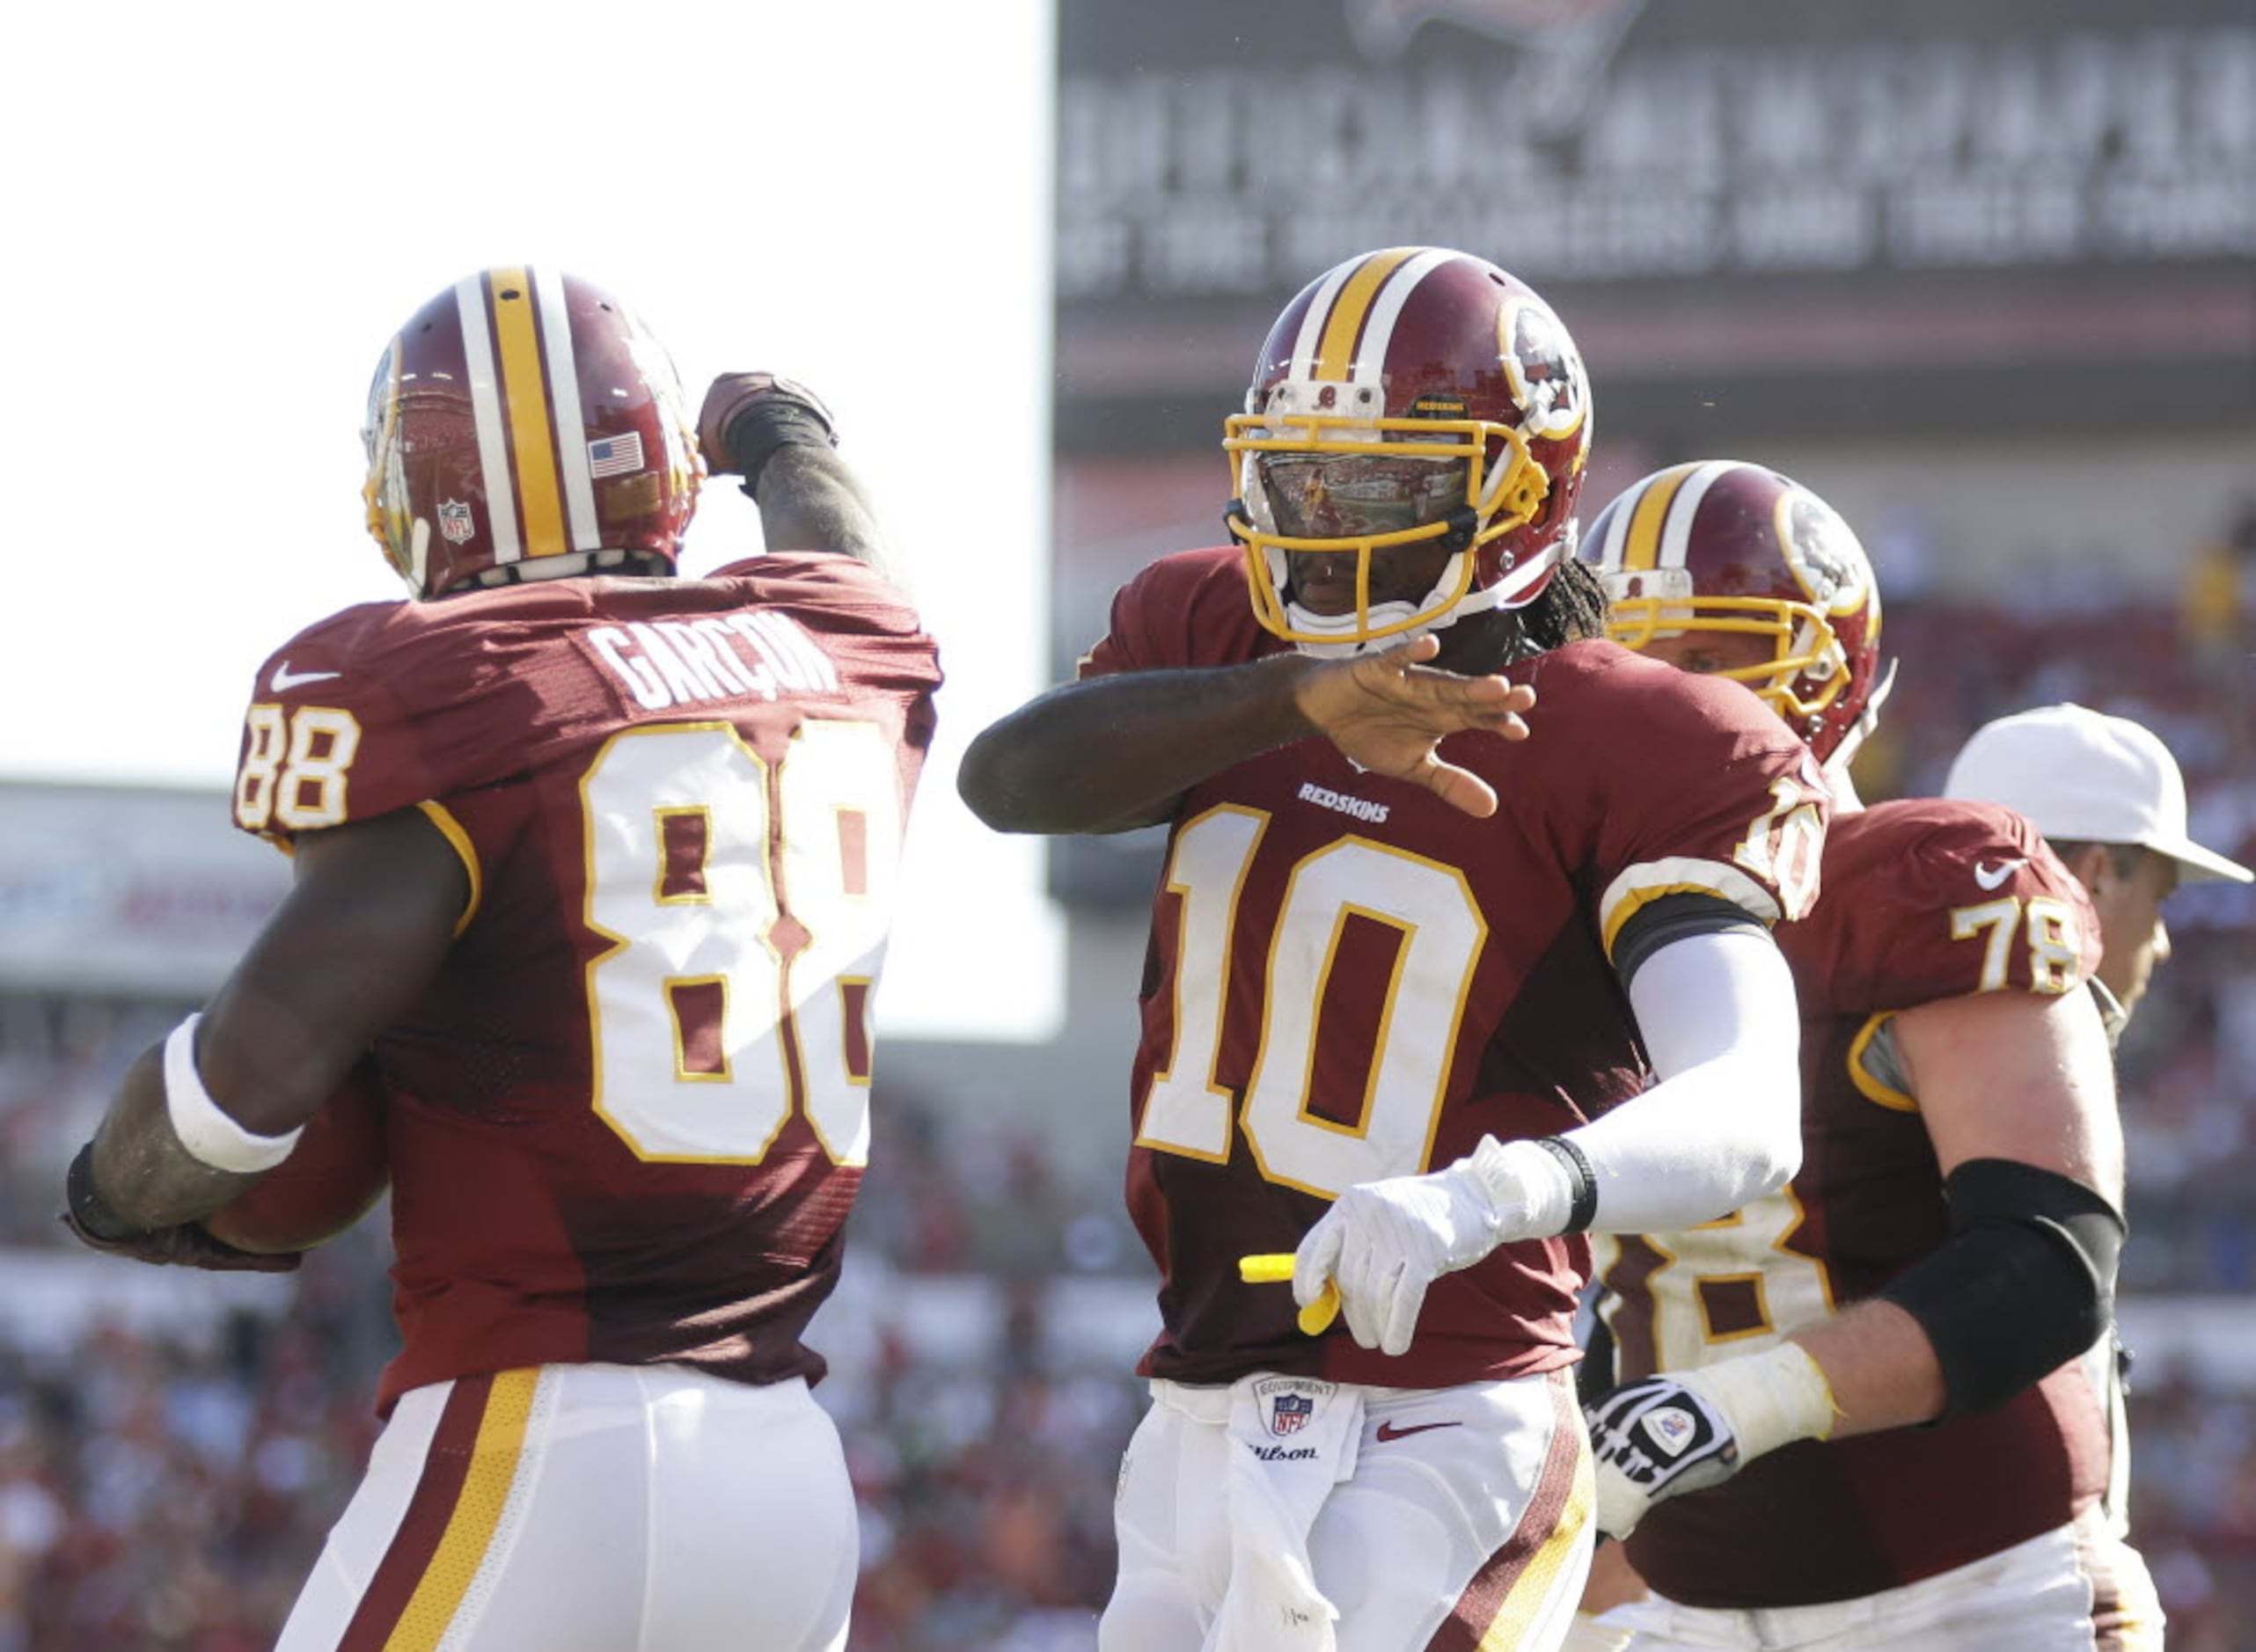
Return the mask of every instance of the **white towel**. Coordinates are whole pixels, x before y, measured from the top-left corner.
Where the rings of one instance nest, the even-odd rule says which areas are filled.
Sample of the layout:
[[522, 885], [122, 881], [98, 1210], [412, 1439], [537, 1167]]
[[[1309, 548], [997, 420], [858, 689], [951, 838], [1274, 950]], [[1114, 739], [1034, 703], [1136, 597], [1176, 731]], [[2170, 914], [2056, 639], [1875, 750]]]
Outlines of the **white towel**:
[[1231, 1574], [1208, 1645], [1212, 1652], [1336, 1652], [1337, 1609], [1316, 1585], [1307, 1553], [1308, 1531], [1333, 1487], [1353, 1474], [1363, 1416], [1361, 1390], [1307, 1378], [1258, 1375], [1241, 1379], [1231, 1386], [1227, 1425], [1232, 1452], [1225, 1489], [1231, 1538]]

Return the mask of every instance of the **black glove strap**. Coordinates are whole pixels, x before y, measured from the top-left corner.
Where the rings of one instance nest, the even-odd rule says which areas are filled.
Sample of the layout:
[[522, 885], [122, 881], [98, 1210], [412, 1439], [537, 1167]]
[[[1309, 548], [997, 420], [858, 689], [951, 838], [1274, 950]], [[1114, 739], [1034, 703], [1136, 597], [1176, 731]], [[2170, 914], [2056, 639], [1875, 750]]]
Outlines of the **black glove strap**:
[[751, 402], [729, 424], [725, 434], [729, 454], [737, 465], [743, 493], [756, 500], [758, 478], [776, 452], [786, 446], [836, 447], [836, 435], [827, 420], [814, 407], [785, 393], [771, 392]]
[[117, 1243], [142, 1237], [150, 1231], [128, 1222], [111, 1209], [94, 1187], [92, 1172], [92, 1142], [83, 1146], [70, 1166], [66, 1177], [66, 1199], [71, 1217], [90, 1236], [106, 1243]]

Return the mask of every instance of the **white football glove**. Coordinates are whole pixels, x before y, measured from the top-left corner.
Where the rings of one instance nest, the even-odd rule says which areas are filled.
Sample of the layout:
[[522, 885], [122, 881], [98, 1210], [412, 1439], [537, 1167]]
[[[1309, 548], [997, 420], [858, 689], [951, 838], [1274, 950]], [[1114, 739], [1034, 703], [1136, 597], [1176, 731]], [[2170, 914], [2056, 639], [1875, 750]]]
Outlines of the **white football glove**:
[[1827, 1437], [1835, 1414], [1831, 1390], [1820, 1368], [1799, 1345], [1788, 1341], [1768, 1351], [1733, 1358], [1696, 1370], [1654, 1375], [1615, 1387], [1585, 1407], [1597, 1475], [1596, 1520], [1600, 1531], [1618, 1539], [1628, 1537], [1654, 1503], [1719, 1484], [1756, 1458], [1795, 1439]]
[[1571, 1210], [1576, 1187], [1564, 1161], [1532, 1140], [1501, 1144], [1485, 1137], [1475, 1152], [1440, 1171], [1360, 1184], [1342, 1194], [1297, 1248], [1293, 1280], [1295, 1300], [1304, 1308], [1317, 1301], [1329, 1280], [1336, 1284], [1347, 1328], [1358, 1343], [1395, 1356], [1408, 1351], [1427, 1288], [1437, 1276], [1473, 1265], [1504, 1243], [1563, 1232]]

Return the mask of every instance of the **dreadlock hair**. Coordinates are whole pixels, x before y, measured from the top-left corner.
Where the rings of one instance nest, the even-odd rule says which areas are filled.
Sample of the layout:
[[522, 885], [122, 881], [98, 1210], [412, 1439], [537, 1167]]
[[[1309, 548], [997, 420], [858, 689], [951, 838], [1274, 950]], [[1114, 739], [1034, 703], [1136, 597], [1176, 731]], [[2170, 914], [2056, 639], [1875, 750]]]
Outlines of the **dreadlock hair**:
[[1562, 561], [1542, 596], [1523, 611], [1523, 626], [1532, 641], [1547, 651], [1574, 641], [1602, 639], [1607, 633], [1608, 600], [1596, 568], [1571, 555]]
[[1524, 607], [1509, 611], [1515, 632], [1504, 657], [1507, 662], [1523, 659], [1580, 640], [1601, 639], [1607, 634], [1608, 600], [1597, 572], [1592, 566], [1570, 555], [1560, 562], [1541, 596]]

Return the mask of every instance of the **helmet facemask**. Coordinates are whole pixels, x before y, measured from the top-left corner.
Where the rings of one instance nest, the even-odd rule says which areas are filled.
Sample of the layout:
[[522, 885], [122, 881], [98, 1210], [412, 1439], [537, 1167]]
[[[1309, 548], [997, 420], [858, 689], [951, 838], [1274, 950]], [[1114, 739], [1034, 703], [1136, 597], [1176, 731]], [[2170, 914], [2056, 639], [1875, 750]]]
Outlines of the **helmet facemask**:
[[1776, 471], [1745, 461], [1710, 460], [1670, 466], [1635, 483], [1607, 506], [1593, 523], [1587, 545], [1608, 599], [1608, 636], [1640, 653], [1687, 638], [1714, 638], [1716, 648], [1668, 647], [1659, 651], [1681, 667], [1740, 682], [1756, 694], [1805, 741], [1829, 770], [1842, 766], [1873, 724], [1886, 686], [1879, 654], [1881, 605], [1868, 559], [1846, 523], [1818, 496]]
[[1608, 637], [1625, 647], [1641, 651], [1655, 640], [1677, 638], [1688, 633], [1761, 636], [1770, 640], [1770, 657], [1752, 664], [1718, 670], [1711, 674], [1747, 684], [1784, 720], [1796, 727], [1828, 709], [1849, 685], [1849, 671], [1845, 651], [1826, 617], [1811, 604], [1761, 597], [1697, 597], [1689, 593], [1690, 575], [1682, 568], [1606, 574], [1603, 578], [1608, 598]]
[[[1226, 420], [1225, 450], [1235, 456], [1238, 493], [1226, 521], [1245, 552], [1249, 589], [1256, 617], [1265, 628], [1308, 653], [1349, 655], [1450, 625], [1465, 615], [1505, 605], [1546, 568], [1513, 569], [1522, 577], [1477, 586], [1481, 547], [1531, 521], [1548, 493], [1548, 477], [1528, 457], [1525, 439], [1510, 428], [1472, 419], [1368, 418], [1277, 410], [1294, 386], [1278, 385], [1271, 413], [1235, 415]], [[1296, 592], [1315, 558], [1352, 558], [1354, 600], [1345, 612], [1323, 613], [1300, 601]], [[1382, 552], [1392, 561], [1414, 547], [1450, 547], [1432, 584], [1420, 592], [1387, 592]]]

